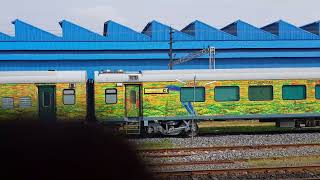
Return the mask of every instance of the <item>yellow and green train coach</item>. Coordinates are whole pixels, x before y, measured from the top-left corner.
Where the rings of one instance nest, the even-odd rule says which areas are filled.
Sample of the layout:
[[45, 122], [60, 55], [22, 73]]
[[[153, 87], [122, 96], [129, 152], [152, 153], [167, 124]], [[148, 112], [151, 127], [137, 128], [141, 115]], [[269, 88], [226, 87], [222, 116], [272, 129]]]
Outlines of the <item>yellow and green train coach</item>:
[[198, 129], [194, 120], [245, 119], [273, 120], [286, 125], [293, 126], [304, 121], [314, 123], [320, 116], [320, 68], [283, 68], [281, 69], [250, 69], [208, 70], [162, 70], [135, 72], [115, 72], [105, 71], [95, 72], [94, 81], [87, 79], [85, 71], [52, 71], [0, 72], [0, 119], [41, 119], [47, 121], [82, 121], [91, 119], [103, 123], [116, 123], [124, 125], [132, 125], [149, 133], [159, 133], [171, 135], [194, 132]]
[[86, 114], [86, 71], [12, 71], [8, 72], [0, 72], [0, 121], [19, 119], [26, 119], [35, 120], [40, 119], [46, 121], [77, 121], [85, 120]]
[[191, 119], [202, 120], [233, 119], [246, 119], [275, 120], [292, 124], [296, 119], [314, 120], [320, 117], [320, 68], [282, 68], [280, 69], [250, 69], [208, 70], [173, 70], [145, 71], [134, 73], [112, 72], [95, 72], [95, 114], [98, 120], [102, 122], [120, 121], [141, 121], [148, 133], [159, 132], [165, 134], [179, 134], [183, 132], [190, 132], [197, 129], [192, 123]]

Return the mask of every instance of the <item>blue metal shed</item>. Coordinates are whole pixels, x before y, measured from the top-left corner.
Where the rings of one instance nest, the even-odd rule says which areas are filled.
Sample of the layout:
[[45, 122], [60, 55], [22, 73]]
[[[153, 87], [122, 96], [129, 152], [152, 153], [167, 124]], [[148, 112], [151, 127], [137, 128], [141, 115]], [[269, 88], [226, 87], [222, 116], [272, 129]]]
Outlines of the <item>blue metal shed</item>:
[[[152, 69], [168, 69], [169, 32], [171, 27], [156, 21], [149, 22], [141, 33], [130, 28], [113, 21], [107, 21], [104, 25], [104, 33], [101, 35], [66, 20], [61, 21], [62, 36], [55, 35], [40, 29], [20, 20], [13, 21], [15, 28], [15, 36], [9, 36], [0, 32], [0, 71], [11, 70], [17, 71], [22, 70], [87, 70], [91, 79], [94, 71], [103, 69], [133, 71]], [[197, 20], [188, 25], [180, 31], [175, 29], [173, 37], [174, 41], [173, 48], [177, 58], [185, 56], [191, 52], [197, 51], [210, 46], [216, 48], [216, 68], [242, 68], [315, 67], [320, 67], [320, 50], [319, 21], [301, 27], [297, 27], [284, 21], [277, 21], [261, 28], [256, 27], [240, 20], [230, 24], [220, 30]], [[199, 58], [181, 65], [174, 66], [174, 69], [197, 69], [208, 68], [208, 54]]]

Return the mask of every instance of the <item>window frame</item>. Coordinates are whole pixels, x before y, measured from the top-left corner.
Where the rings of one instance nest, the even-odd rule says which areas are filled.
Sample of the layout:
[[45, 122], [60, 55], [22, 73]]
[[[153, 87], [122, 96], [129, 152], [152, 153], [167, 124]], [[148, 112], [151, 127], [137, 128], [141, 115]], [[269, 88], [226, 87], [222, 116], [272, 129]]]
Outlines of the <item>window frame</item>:
[[[249, 85], [248, 88], [248, 100], [251, 101], [273, 101], [274, 99], [274, 86], [272, 85]], [[272, 99], [260, 100], [254, 100], [250, 99], [250, 95], [249, 90], [250, 92], [250, 87], [271, 87], [272, 89]]]
[[[180, 102], [205, 102], [206, 100], [206, 88], [203, 86], [198, 86], [194, 87], [181, 87], [180, 89]], [[191, 89], [189, 88], [195, 89], [200, 88], [204, 90], [204, 96], [203, 101], [182, 101], [182, 95], [181, 91], [182, 93], [181, 89], [184, 89], [182, 88], [189, 89], [187, 88]]]
[[[32, 97], [30, 96], [21, 96], [23, 97], [19, 97], [19, 108], [31, 108], [32, 106]], [[21, 105], [22, 103], [21, 102], [21, 98], [30, 98], [30, 106], [26, 106], [22, 107]]]
[[[241, 97], [240, 99], [240, 86], [215, 86], [214, 89], [214, 100], [217, 102], [236, 102], [240, 101]], [[216, 88], [224, 88], [225, 87], [236, 87], [237, 89], [238, 95], [238, 99], [236, 100], [223, 100], [225, 101], [217, 100], [216, 97], [217, 92], [216, 94]]]
[[[15, 108], [14, 105], [15, 105], [14, 101], [14, 97], [9, 97], [5, 96], [7, 97], [2, 97], [1, 100], [1, 109], [6, 110], [14, 109]], [[4, 108], [3, 104], [3, 100], [4, 98], [8, 98], [12, 99], [12, 108]]]
[[[118, 100], [118, 92], [116, 88], [106, 88], [105, 91], [105, 104], [117, 104]], [[107, 95], [116, 95], [116, 101], [113, 103], [108, 103], [107, 100]], [[115, 90], [115, 93], [107, 93], [107, 90]]]
[[[63, 89], [62, 95], [63, 95], [63, 99], [62, 100], [64, 105], [75, 105], [76, 103], [76, 94], [75, 89]], [[64, 92], [65, 91], [67, 90], [72, 90], [73, 92], [73, 94], [67, 94], [68, 95], [73, 95], [74, 96], [74, 100], [73, 104], [65, 104], [65, 103], [64, 99], [66, 94], [65, 95]]]
[[[307, 90], [307, 86], [304, 84], [299, 84], [297, 85], [282, 85], [282, 93], [281, 91], [282, 95], [282, 100], [289, 101], [293, 101], [306, 100], [307, 98], [307, 93], [308, 95]], [[284, 87], [286, 87], [287, 86], [303, 86], [305, 89], [305, 98], [303, 99], [284, 99], [283, 94], [284, 94], [283, 91]]]

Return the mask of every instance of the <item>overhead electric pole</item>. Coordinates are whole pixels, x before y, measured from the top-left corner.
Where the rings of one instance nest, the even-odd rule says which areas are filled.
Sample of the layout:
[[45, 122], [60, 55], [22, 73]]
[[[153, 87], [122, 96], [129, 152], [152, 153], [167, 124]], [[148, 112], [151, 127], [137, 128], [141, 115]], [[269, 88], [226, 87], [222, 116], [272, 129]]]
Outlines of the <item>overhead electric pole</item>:
[[170, 34], [169, 45], [169, 54], [168, 52], [169, 56], [169, 70], [172, 70], [173, 68], [173, 42], [174, 44], [173, 39], [173, 33], [174, 33], [172, 28], [170, 25], [170, 29], [169, 36]]

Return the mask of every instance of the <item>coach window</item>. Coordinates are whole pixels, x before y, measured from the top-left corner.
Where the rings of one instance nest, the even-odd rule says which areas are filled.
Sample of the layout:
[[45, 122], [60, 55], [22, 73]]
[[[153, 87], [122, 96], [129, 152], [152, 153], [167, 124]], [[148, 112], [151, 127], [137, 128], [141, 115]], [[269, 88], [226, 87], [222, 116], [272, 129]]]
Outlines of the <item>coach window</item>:
[[250, 101], [269, 101], [273, 100], [273, 86], [268, 85], [266, 86], [249, 86], [248, 93], [248, 97]]
[[67, 89], [63, 90], [63, 104], [66, 105], [74, 105], [75, 103], [75, 90], [73, 89]]
[[117, 102], [117, 89], [106, 89], [105, 92], [105, 100], [106, 104], [116, 104]]
[[205, 88], [203, 87], [181, 87], [180, 94], [180, 101], [183, 102], [204, 102], [205, 100]]
[[32, 102], [31, 97], [25, 96], [27, 97], [20, 97], [20, 101], [19, 106], [21, 108], [27, 108], [32, 107]]
[[14, 99], [11, 97], [3, 97], [2, 100], [2, 109], [13, 109], [14, 107]]
[[240, 99], [239, 87], [237, 86], [217, 86], [219, 87], [215, 87], [214, 92], [214, 97], [215, 101], [219, 102], [230, 101], [239, 101]]
[[316, 99], [320, 99], [320, 85], [316, 85], [315, 88], [315, 97]]
[[302, 100], [306, 99], [306, 86], [304, 85], [284, 85], [282, 88], [282, 96], [283, 100]]

